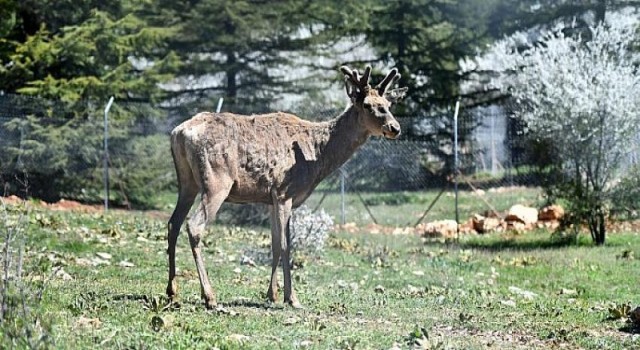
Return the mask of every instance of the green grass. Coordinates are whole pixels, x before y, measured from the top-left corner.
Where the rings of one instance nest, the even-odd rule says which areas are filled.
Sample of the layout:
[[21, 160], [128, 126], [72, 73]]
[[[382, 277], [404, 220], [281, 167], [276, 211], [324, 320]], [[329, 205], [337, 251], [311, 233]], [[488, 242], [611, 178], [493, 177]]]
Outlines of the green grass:
[[[396, 345], [404, 350], [418, 346], [427, 349], [523, 349], [546, 348], [625, 349], [640, 348], [640, 339], [620, 320], [609, 319], [609, 308], [626, 304], [639, 305], [640, 260], [619, 258], [625, 250], [640, 256], [640, 234], [632, 233], [610, 235], [605, 247], [593, 247], [587, 237], [581, 237], [576, 244], [553, 239], [544, 231], [521, 235], [466, 236], [456, 243], [425, 242], [421, 237], [334, 233], [323, 256], [311, 258], [294, 273], [294, 284], [305, 311], [264, 303], [269, 274], [267, 230], [212, 226], [205, 240], [205, 262], [223, 312], [206, 311], [201, 302], [197, 274], [184, 232], [178, 244], [179, 304], [164, 310], [167, 266], [164, 220], [133, 213], [79, 214], [32, 210], [29, 214], [13, 211], [10, 216], [28, 215], [25, 225], [27, 237], [27, 279], [36, 281], [51, 274], [52, 267], [60, 266], [74, 279], [66, 281], [56, 276], [47, 284], [39, 312], [44, 323], [51, 324], [50, 334], [56, 348], [71, 349], [111, 348], [116, 349], [297, 349], [388, 349]], [[100, 251], [112, 255], [109, 264], [87, 265]], [[243, 254], [254, 258], [256, 267], [239, 264]], [[536, 294], [530, 300], [514, 287]], [[121, 267], [120, 261], [131, 262], [135, 267]]]
[[[423, 214], [439, 194], [439, 190], [416, 192], [361, 193], [362, 198], [379, 224], [390, 226], [406, 226], [413, 225]], [[515, 190], [509, 190], [498, 192], [487, 192], [483, 195], [479, 195], [471, 191], [459, 191], [459, 213], [461, 221], [465, 221], [474, 214], [492, 210], [505, 211], [515, 204], [531, 205], [536, 206], [541, 201], [539, 188], [522, 188]], [[455, 198], [453, 190], [447, 190], [439, 198], [425, 218], [424, 222], [447, 219], [455, 219]], [[353, 222], [359, 225], [365, 225], [372, 222], [370, 215], [365, 208], [362, 200], [354, 193], [349, 193], [345, 196], [346, 222]], [[338, 222], [341, 216], [341, 197], [339, 193], [329, 193], [320, 206]], [[321, 200], [323, 193], [315, 192], [306, 202], [309, 207], [314, 208]]]
[[[347, 192], [345, 196], [345, 221], [363, 225], [373, 223], [371, 216], [364, 206], [363, 201], [368, 205], [371, 213], [379, 224], [387, 226], [412, 226], [424, 213], [440, 192], [440, 190], [428, 190], [430, 191], [369, 193], [365, 192], [358, 194], [354, 192]], [[459, 213], [461, 222], [475, 214], [491, 210], [505, 211], [515, 204], [538, 206], [542, 201], [540, 188], [516, 188], [493, 191], [486, 191], [482, 196], [467, 190], [459, 190]], [[312, 209], [318, 207], [324, 209], [338, 224], [341, 219], [341, 196], [339, 192], [331, 192], [327, 193], [316, 191], [307, 200], [305, 204]], [[447, 219], [455, 219], [455, 197], [452, 189], [447, 189], [435, 203], [423, 222]], [[156, 206], [162, 210], [171, 211], [175, 205], [177, 196], [173, 193], [160, 193], [154, 201]]]

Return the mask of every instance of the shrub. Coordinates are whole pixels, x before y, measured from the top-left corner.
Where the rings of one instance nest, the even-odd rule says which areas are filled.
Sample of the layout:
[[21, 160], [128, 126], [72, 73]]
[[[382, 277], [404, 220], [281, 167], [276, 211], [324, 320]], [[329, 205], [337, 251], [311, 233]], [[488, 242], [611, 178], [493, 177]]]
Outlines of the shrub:
[[568, 35], [575, 27], [562, 27], [535, 35], [528, 33], [517, 33], [496, 43], [477, 63], [480, 70], [496, 72], [490, 79], [489, 87], [510, 95], [515, 102], [514, 112], [526, 125], [525, 131], [537, 139], [547, 141], [557, 156], [556, 178], [551, 181], [549, 191], [558, 198], [566, 200], [576, 223], [586, 223], [595, 243], [600, 245], [605, 243], [606, 219], [615, 187], [615, 177], [621, 169], [621, 161], [638, 135], [640, 120], [637, 111], [640, 105], [640, 97], [637, 93], [640, 83], [640, 71], [637, 66], [640, 56], [634, 48], [638, 22], [636, 17], [625, 14], [611, 15], [608, 23], [601, 23], [587, 30], [584, 37]]
[[297, 253], [314, 253], [322, 251], [329, 234], [333, 227], [334, 223], [331, 217], [322, 209], [316, 213], [312, 212], [308, 207], [303, 205], [294, 211], [291, 222], [291, 249]]

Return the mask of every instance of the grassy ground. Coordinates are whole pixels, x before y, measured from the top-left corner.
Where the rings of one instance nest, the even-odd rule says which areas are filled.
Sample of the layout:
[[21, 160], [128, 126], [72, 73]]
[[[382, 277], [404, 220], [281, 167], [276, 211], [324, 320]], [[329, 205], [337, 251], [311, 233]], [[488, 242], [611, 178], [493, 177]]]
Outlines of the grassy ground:
[[[389, 226], [407, 226], [414, 225], [436, 198], [440, 191], [436, 190], [416, 192], [363, 193], [359, 196], [355, 193], [348, 193], [345, 197], [345, 216], [346, 222], [354, 222], [360, 225], [365, 225], [372, 222], [371, 216], [364, 206], [363, 201], [368, 205], [371, 212], [379, 224]], [[460, 220], [464, 221], [477, 213], [483, 213], [488, 210], [506, 211], [514, 204], [532, 205], [536, 206], [540, 200], [540, 190], [536, 188], [518, 188], [514, 190], [505, 190], [486, 192], [482, 195], [469, 191], [460, 191], [458, 201]], [[447, 219], [455, 219], [455, 198], [453, 190], [446, 190], [433, 205], [426, 217], [424, 222]], [[339, 221], [341, 214], [341, 198], [339, 193], [329, 193], [323, 201], [320, 207]], [[306, 201], [309, 207], [314, 208], [321, 199], [324, 193], [316, 192]]]
[[[64, 269], [47, 283], [40, 309], [41, 321], [51, 325], [49, 331], [56, 348], [173, 349], [296, 349], [388, 349], [392, 348], [453, 349], [529, 349], [542, 348], [631, 349], [640, 347], [640, 337], [620, 319], [610, 319], [610, 308], [639, 304], [640, 262], [632, 258], [640, 256], [640, 234], [632, 233], [611, 235], [605, 247], [595, 248], [585, 236], [574, 245], [552, 240], [546, 231], [520, 235], [469, 236], [450, 244], [427, 242], [416, 236], [355, 235], [333, 234], [324, 255], [309, 258], [294, 272], [295, 286], [305, 311], [264, 303], [268, 279], [268, 230], [212, 226], [205, 241], [206, 264], [221, 307], [219, 311], [206, 311], [200, 301], [198, 280], [185, 233], [179, 238], [178, 257], [180, 303], [167, 307], [163, 294], [166, 287], [165, 220], [132, 213], [83, 214], [32, 209], [27, 213], [14, 209], [5, 225], [14, 225], [18, 216], [25, 216], [27, 280], [39, 281], [57, 267]], [[241, 264], [244, 259], [256, 264]], [[10, 339], [3, 338], [5, 349]]]
[[[430, 191], [372, 193], [364, 192], [359, 194], [354, 192], [347, 192], [345, 196], [345, 221], [363, 225], [372, 223], [371, 214], [379, 224], [389, 226], [405, 226], [414, 225], [436, 198], [441, 190], [428, 190]], [[460, 190], [459, 195], [459, 214], [462, 222], [474, 215], [489, 210], [505, 211], [515, 204], [531, 205], [536, 207], [540, 205], [542, 200], [540, 188], [513, 187], [515, 188], [504, 187], [487, 191], [480, 195], [476, 192]], [[312, 209], [318, 207], [323, 209], [339, 223], [341, 219], [341, 196], [339, 192], [331, 192], [327, 193], [316, 191], [307, 200], [305, 204]], [[425, 218], [425, 222], [446, 219], [455, 219], [455, 198], [453, 190], [447, 189], [435, 203]], [[154, 202], [156, 207], [170, 212], [175, 205], [176, 193], [160, 193]], [[370, 215], [363, 203], [367, 204], [370, 210]]]

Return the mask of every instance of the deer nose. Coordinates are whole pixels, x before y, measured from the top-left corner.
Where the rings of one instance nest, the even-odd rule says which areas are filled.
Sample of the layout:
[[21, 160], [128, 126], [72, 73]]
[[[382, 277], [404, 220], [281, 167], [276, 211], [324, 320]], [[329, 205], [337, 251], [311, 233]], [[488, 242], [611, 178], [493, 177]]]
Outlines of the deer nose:
[[389, 131], [397, 136], [399, 136], [401, 132], [400, 124], [396, 121], [393, 121], [389, 123], [388, 126]]
[[391, 139], [395, 139], [396, 138], [400, 135], [401, 131], [400, 125], [397, 121], [393, 120], [386, 123], [383, 127], [384, 136]]

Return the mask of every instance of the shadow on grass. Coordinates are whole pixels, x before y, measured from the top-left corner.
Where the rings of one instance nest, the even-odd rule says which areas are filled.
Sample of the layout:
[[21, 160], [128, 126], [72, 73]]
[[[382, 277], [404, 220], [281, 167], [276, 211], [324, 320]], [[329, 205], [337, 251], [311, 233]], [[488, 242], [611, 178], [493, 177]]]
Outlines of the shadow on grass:
[[624, 326], [618, 329], [620, 331], [629, 334], [633, 335], [636, 334], [640, 334], [640, 325], [635, 324], [631, 323], [629, 323]]
[[[143, 308], [151, 310], [162, 311], [178, 311], [186, 308], [190, 310], [200, 309], [205, 309], [204, 302], [199, 298], [188, 298], [172, 301], [164, 295], [128, 294], [115, 294], [107, 297], [111, 300], [116, 301], [131, 301], [140, 302]], [[239, 307], [269, 310], [280, 310], [285, 308], [284, 305], [263, 301], [252, 300], [243, 298], [237, 299], [225, 302], [218, 302], [218, 311], [224, 313], [226, 307]]]
[[237, 299], [228, 302], [220, 303], [222, 306], [229, 307], [241, 307], [261, 309], [268, 310], [280, 310], [285, 308], [285, 306], [281, 304], [277, 304], [265, 301], [263, 302], [246, 299]]
[[573, 242], [559, 241], [553, 241], [549, 239], [545, 241], [523, 241], [513, 240], [491, 241], [472, 241], [460, 243], [460, 247], [464, 249], [476, 249], [490, 251], [515, 250], [525, 251], [545, 249], [559, 249], [569, 247], [573, 247], [586, 246], [584, 245]]
[[475, 249], [489, 251], [495, 251], [512, 250], [525, 251], [551, 249], [557, 249], [585, 247], [594, 247], [593, 243], [586, 236], [570, 237], [559, 237], [559, 236], [540, 233], [532, 233], [530, 234], [520, 235], [508, 234], [510, 235], [480, 236], [476, 237], [457, 243], [463, 249]]

